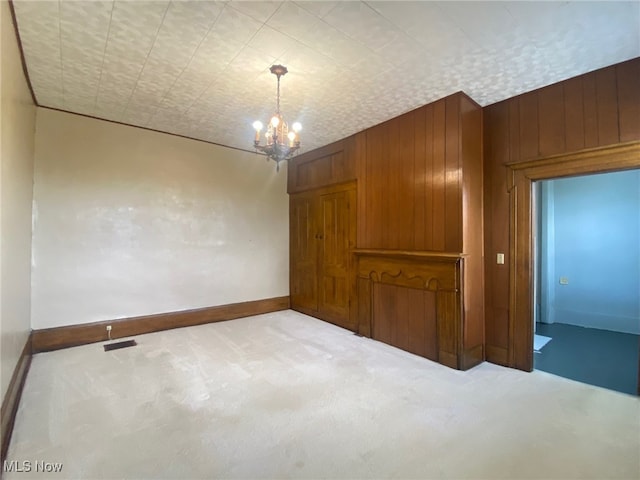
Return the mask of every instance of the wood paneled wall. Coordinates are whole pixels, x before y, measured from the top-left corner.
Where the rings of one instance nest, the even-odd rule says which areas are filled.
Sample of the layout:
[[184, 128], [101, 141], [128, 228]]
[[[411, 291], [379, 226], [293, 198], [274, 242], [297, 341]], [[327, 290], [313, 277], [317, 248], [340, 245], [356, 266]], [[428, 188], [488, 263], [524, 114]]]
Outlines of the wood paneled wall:
[[[435, 344], [421, 343], [419, 351], [455, 368], [466, 368], [484, 359], [484, 336], [482, 156], [482, 108], [463, 93], [459, 92], [380, 124], [340, 141], [297, 157], [290, 162], [288, 173], [288, 191], [292, 195], [355, 179], [357, 184], [356, 247], [354, 251], [375, 250], [382, 256], [392, 256], [401, 251], [452, 255], [460, 261], [461, 287], [457, 294], [464, 292], [456, 306], [455, 320], [446, 321], [448, 310], [441, 305], [437, 318], [440, 326], [455, 325], [455, 335], [446, 338], [455, 344], [448, 351], [446, 343], [440, 343], [437, 355], [433, 355]], [[403, 314], [404, 305], [416, 293], [377, 285], [368, 286], [360, 282], [359, 287], [354, 289], [360, 314], [371, 309], [367, 302], [374, 301], [378, 319], [386, 319], [380, 325], [380, 338], [413, 352], [417, 347], [408, 339], [422, 337], [434, 315], [428, 308]], [[358, 325], [361, 334], [369, 336], [371, 332], [365, 324], [351, 320], [350, 324]], [[296, 243], [292, 242], [292, 273], [296, 275], [295, 255]], [[292, 292], [292, 306], [297, 309], [296, 295]], [[410, 256], [411, 261], [420, 263], [417, 256]], [[352, 304], [350, 314], [353, 318], [356, 309]]]
[[[462, 220], [462, 172], [464, 158], [461, 154], [461, 138], [463, 127], [473, 127], [463, 120], [463, 107], [476, 104], [461, 92], [422, 107], [366, 130], [364, 142], [356, 142], [357, 158], [357, 177], [363, 188], [359, 190], [358, 215], [358, 247], [363, 248], [449, 252], [463, 252]], [[469, 117], [471, 121], [481, 122], [480, 110], [476, 107], [477, 115]]]
[[[481, 149], [482, 115], [480, 107], [464, 93], [459, 92], [390, 120], [332, 144], [298, 156], [290, 162], [288, 177], [288, 193], [294, 193], [357, 179], [357, 248], [463, 253], [465, 249], [465, 235], [468, 242], [482, 234], [482, 174]], [[472, 213], [476, 222], [463, 227], [463, 215]], [[464, 196], [475, 200], [463, 206], [462, 188], [468, 189]], [[463, 171], [470, 174], [463, 178]]]
[[588, 148], [640, 140], [640, 57], [632, 60], [586, 74], [494, 104], [484, 108], [484, 167], [485, 237], [485, 324], [488, 361], [509, 365], [509, 283], [508, 256], [504, 265], [496, 265], [496, 253], [509, 254], [509, 195], [507, 189], [507, 169], [504, 164], [526, 161], [558, 154], [575, 152]]
[[356, 179], [356, 159], [355, 145], [356, 136], [351, 136], [328, 145], [300, 155], [290, 161], [288, 171], [288, 193], [292, 194], [346, 182]]
[[[468, 321], [464, 321], [462, 312], [465, 287], [463, 270], [466, 256], [459, 254], [361, 249], [354, 252], [357, 258], [357, 319], [359, 326], [359, 333], [454, 368], [466, 370], [484, 361], [483, 338], [473, 342], [465, 340], [465, 331], [469, 328]], [[482, 325], [482, 318], [470, 319]]]

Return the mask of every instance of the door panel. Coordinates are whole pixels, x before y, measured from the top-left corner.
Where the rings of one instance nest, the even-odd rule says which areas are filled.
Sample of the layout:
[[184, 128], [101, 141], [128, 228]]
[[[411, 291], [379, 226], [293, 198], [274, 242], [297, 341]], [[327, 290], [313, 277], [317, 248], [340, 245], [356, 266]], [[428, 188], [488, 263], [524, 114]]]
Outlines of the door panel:
[[319, 218], [320, 230], [319, 270], [320, 278], [318, 304], [318, 310], [322, 317], [339, 325], [349, 328], [349, 275], [351, 230], [355, 225], [352, 216], [355, 211], [354, 198], [354, 190], [345, 190], [326, 194], [320, 196]]
[[317, 279], [318, 257], [317, 250], [318, 246], [316, 236], [317, 198], [309, 196], [292, 196], [290, 206], [290, 236], [291, 268], [290, 291], [292, 308], [296, 307], [313, 310], [318, 310], [318, 297], [317, 293], [318, 285]]

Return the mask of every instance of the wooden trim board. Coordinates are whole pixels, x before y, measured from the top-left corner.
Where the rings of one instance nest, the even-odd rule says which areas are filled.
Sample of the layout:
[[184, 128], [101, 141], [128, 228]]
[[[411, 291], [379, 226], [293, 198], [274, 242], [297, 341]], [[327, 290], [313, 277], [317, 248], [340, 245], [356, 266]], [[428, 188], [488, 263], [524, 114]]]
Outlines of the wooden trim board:
[[14, 371], [9, 385], [2, 403], [0, 414], [1, 422], [0, 426], [1, 430], [0, 439], [1, 443], [0, 452], [0, 465], [4, 465], [7, 453], [22, 392], [30, 365], [32, 356], [32, 349], [31, 347], [32, 335], [31, 333], [26, 342]]
[[534, 181], [564, 177], [617, 171], [640, 168], [640, 142], [630, 142], [547, 157], [525, 162], [508, 164], [510, 171], [508, 182], [510, 198], [510, 228], [509, 333], [508, 366], [526, 371], [532, 371], [534, 366], [533, 355], [533, 239], [532, 185]]
[[108, 340], [107, 325], [112, 325], [111, 338], [113, 339], [171, 329], [228, 320], [289, 309], [289, 296], [285, 296], [225, 305], [121, 319], [37, 330], [32, 332], [32, 352], [36, 353], [50, 351]]

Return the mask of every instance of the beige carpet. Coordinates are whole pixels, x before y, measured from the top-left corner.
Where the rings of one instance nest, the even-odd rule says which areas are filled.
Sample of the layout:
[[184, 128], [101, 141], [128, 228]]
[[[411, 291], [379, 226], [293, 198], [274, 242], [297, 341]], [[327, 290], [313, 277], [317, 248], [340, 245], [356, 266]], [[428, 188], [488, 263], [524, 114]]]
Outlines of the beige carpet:
[[[5, 473], [6, 479], [49, 478], [177, 478], [599, 478], [640, 478], [640, 399], [537, 372], [528, 374], [486, 363], [462, 373], [294, 312], [288, 311], [208, 325], [137, 336], [138, 346], [105, 353], [99, 343], [35, 356], [26, 383], [7, 460], [31, 463], [31, 473]], [[62, 472], [46, 474], [34, 472], [38, 462], [62, 462]]]

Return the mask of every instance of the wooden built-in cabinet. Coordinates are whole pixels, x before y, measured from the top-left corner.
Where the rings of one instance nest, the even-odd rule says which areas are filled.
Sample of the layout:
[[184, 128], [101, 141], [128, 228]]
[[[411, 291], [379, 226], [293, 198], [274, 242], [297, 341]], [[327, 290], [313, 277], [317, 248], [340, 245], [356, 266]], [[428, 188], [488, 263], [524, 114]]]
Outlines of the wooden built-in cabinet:
[[[457, 93], [327, 146], [294, 158], [288, 168], [288, 190], [291, 196], [291, 303], [293, 308], [347, 327], [361, 334], [413, 352], [455, 368], [468, 368], [484, 360], [482, 157], [482, 108], [463, 93]], [[350, 200], [334, 198], [336, 185], [358, 185], [348, 190]], [[335, 245], [348, 246], [349, 259], [342, 260], [345, 250], [333, 251], [327, 247], [327, 231]], [[347, 226], [338, 222], [345, 202], [349, 205]], [[344, 270], [327, 263], [325, 257], [347, 268], [347, 278], [343, 283]], [[345, 305], [339, 302], [344, 298], [352, 300]]]
[[351, 265], [351, 251], [355, 246], [355, 182], [317, 189], [290, 195], [290, 290], [291, 308], [355, 331], [355, 326], [350, 319]]

